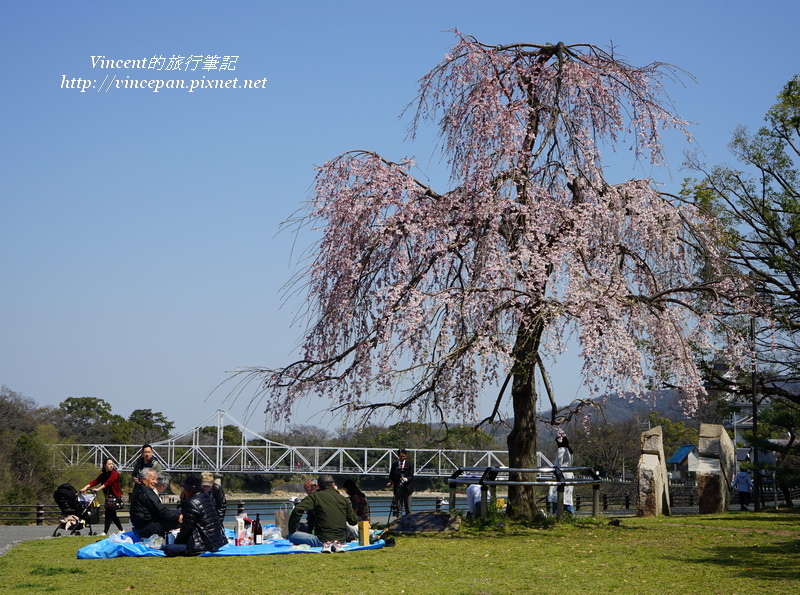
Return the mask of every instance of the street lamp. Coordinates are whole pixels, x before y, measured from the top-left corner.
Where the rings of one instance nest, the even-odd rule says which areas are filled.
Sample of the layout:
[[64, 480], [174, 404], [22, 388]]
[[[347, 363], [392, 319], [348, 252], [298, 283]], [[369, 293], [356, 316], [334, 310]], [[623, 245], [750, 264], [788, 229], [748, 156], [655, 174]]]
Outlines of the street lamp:
[[[757, 377], [756, 330], [756, 314], [751, 312], [750, 322], [751, 361], [752, 375], [751, 383], [752, 395], [753, 464], [755, 471], [753, 481], [755, 496], [754, 511], [758, 512], [761, 508], [762, 478], [759, 466], [758, 425], [758, 407], [759, 403]], [[762, 284], [755, 282], [754, 291], [757, 301], [769, 306], [773, 304], [774, 297], [771, 291]]]
[[755, 496], [754, 501], [754, 512], [760, 512], [761, 478], [759, 466], [759, 450], [757, 440], [758, 402], [757, 387], [757, 369], [756, 354], [755, 331], [755, 315], [751, 315], [750, 321], [751, 361], [752, 377], [751, 381], [752, 395], [752, 422], [753, 444], [753, 464], [755, 471], [753, 480]]

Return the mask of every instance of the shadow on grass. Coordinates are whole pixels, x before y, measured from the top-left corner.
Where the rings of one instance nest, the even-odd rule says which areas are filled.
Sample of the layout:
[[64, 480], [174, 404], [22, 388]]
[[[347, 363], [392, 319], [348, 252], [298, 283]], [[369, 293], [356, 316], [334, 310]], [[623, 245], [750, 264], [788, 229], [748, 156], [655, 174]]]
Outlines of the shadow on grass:
[[549, 534], [561, 528], [571, 527], [580, 531], [594, 531], [607, 529], [611, 531], [648, 531], [643, 527], [626, 525], [627, 518], [621, 519], [611, 519], [607, 517], [601, 517], [597, 518], [567, 515], [560, 521], [551, 516], [543, 516], [531, 521], [523, 521], [511, 520], [502, 515], [485, 519], [473, 519], [465, 520], [458, 531], [449, 536], [453, 538], [503, 538], [523, 536], [528, 537], [535, 535], [547, 538]]
[[30, 573], [32, 575], [51, 576], [63, 574], [86, 574], [86, 571], [78, 568], [50, 567], [36, 565]]
[[[754, 531], [763, 530], [771, 531], [780, 530], [786, 530], [782, 525], [775, 526], [775, 523], [788, 523], [792, 529], [796, 529], [800, 527], [800, 512], [796, 509], [791, 510], [771, 511], [767, 511], [756, 513], [752, 512], [738, 511], [717, 515], [702, 515], [694, 517], [699, 521], [705, 522], [726, 524], [746, 522]], [[766, 529], [760, 529], [757, 525], [764, 523], [772, 523], [773, 527]]]
[[687, 557], [673, 556], [674, 561], [688, 564], [707, 564], [727, 568], [732, 577], [743, 577], [752, 578], [756, 575], [759, 580], [776, 581], [800, 581], [800, 539], [792, 539], [766, 546], [738, 545], [734, 544], [717, 546], [709, 548], [709, 555], [705, 557]]
[[756, 521], [766, 521], [773, 522], [777, 521], [796, 522], [800, 522], [800, 514], [797, 510], [787, 511], [781, 511], [767, 510], [756, 513], [752, 511], [732, 511], [727, 514], [718, 516], [721, 519], [746, 519]]

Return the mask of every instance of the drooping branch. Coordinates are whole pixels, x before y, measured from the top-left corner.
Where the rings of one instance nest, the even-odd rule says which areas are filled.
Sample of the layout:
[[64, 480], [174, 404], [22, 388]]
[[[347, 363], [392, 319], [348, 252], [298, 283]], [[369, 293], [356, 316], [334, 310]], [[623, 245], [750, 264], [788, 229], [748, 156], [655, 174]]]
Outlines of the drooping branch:
[[[320, 167], [304, 224], [323, 230], [314, 256], [303, 273], [309, 295], [308, 311], [316, 314], [297, 361], [283, 368], [263, 369], [269, 410], [285, 412], [295, 399], [312, 394], [330, 397], [341, 411], [370, 411], [382, 408], [431, 410], [472, 414], [484, 389], [501, 385], [490, 419], [495, 419], [515, 375], [539, 371], [554, 412], [557, 397], [539, 352], [543, 348], [559, 349], [559, 337], [575, 327], [593, 389], [622, 387], [626, 376], [640, 389], [648, 369], [672, 372], [695, 390], [701, 384], [687, 359], [687, 341], [693, 325], [689, 317], [707, 313], [725, 298], [726, 287], [697, 281], [690, 250], [712, 246], [715, 238], [701, 215], [690, 205], [675, 206], [654, 191], [649, 180], [635, 180], [612, 186], [605, 179], [598, 145], [630, 135], [638, 153], [660, 158], [659, 130], [686, 127], [661, 97], [663, 64], [634, 68], [610, 53], [585, 44], [517, 44], [490, 46], [460, 35], [451, 54], [421, 80], [411, 131], [431, 120], [439, 124], [453, 189], [440, 194], [411, 174], [411, 160], [392, 161], [370, 151], [350, 151]], [[519, 343], [521, 329], [536, 329], [534, 341]], [[652, 344], [651, 363], [643, 362]], [[717, 256], [707, 248], [709, 261]]]

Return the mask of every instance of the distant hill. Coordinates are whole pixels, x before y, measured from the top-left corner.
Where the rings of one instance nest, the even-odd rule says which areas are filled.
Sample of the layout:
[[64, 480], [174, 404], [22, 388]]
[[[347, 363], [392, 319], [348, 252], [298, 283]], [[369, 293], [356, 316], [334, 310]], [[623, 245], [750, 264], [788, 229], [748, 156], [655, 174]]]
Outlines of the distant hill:
[[[609, 423], [621, 422], [633, 417], [645, 420], [651, 412], [656, 412], [661, 416], [666, 417], [675, 422], [682, 421], [688, 422], [692, 419], [687, 416], [680, 405], [681, 391], [677, 389], [666, 389], [650, 392], [642, 398], [631, 398], [627, 395], [611, 395], [598, 400], [598, 406], [602, 408], [602, 414]], [[594, 408], [586, 409], [591, 418], [601, 417], [600, 411]], [[546, 419], [550, 419], [550, 409], [545, 414]]]
[[[616, 423], [624, 421], [632, 417], [645, 421], [651, 412], [657, 412], [661, 417], [666, 417], [675, 422], [683, 421], [687, 422], [694, 421], [684, 413], [680, 405], [680, 399], [681, 391], [675, 388], [649, 392], [645, 397], [631, 400], [625, 395], [611, 395], [597, 399], [597, 407], [586, 407], [582, 410], [592, 419], [604, 418], [607, 423]], [[509, 419], [502, 427], [497, 426], [491, 429], [483, 429], [489, 434], [501, 445], [505, 444], [507, 436], [513, 423], [513, 419]], [[548, 435], [552, 430], [549, 422], [552, 410], [548, 409], [540, 414], [537, 429], [540, 436]]]

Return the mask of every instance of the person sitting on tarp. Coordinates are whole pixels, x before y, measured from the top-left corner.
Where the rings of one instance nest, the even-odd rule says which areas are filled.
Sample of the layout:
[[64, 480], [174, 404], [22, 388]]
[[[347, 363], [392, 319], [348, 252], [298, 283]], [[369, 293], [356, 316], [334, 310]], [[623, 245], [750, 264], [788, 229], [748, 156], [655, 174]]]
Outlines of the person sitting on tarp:
[[211, 494], [203, 490], [203, 479], [198, 475], [190, 474], [182, 484], [181, 507], [182, 519], [181, 528], [173, 543], [164, 546], [164, 551], [167, 556], [190, 555], [196, 555], [206, 552], [215, 552], [228, 543], [215, 501]]
[[[306, 533], [314, 533], [314, 511], [312, 509], [306, 511], [306, 521], [298, 524], [297, 530]], [[303, 488], [307, 496], [315, 492], [319, 489], [317, 479], [309, 479], [304, 482]], [[299, 503], [299, 499], [295, 501], [295, 505]]]
[[[342, 485], [349, 499], [357, 518], [361, 522], [365, 521], [370, 523], [370, 506], [365, 495], [352, 478], [347, 478]], [[353, 540], [358, 539], [358, 525], [348, 525], [348, 536], [349, 540]]]
[[224, 521], [227, 509], [227, 500], [222, 487], [219, 483], [215, 482], [213, 473], [209, 472], [204, 472], [201, 474], [202, 480], [202, 488], [205, 493], [210, 493], [215, 503], [215, 506], [221, 521], [224, 525]]
[[[331, 475], [323, 475], [317, 481], [319, 489], [306, 496], [291, 512], [288, 523], [288, 540], [297, 545], [306, 544], [312, 547], [321, 547], [330, 549], [332, 542], [346, 542], [348, 524], [356, 525], [358, 520], [349, 501], [342, 494], [337, 491], [335, 481]], [[303, 515], [307, 511], [314, 511], [314, 534], [298, 531], [298, 525]]]
[[163, 535], [168, 531], [179, 527], [181, 520], [179, 511], [175, 509], [170, 509], [162, 503], [156, 490], [156, 486], [158, 482], [158, 471], [151, 467], [145, 467], [140, 472], [138, 488], [133, 491], [130, 501], [130, 517], [134, 533], [142, 540], [155, 534]]

